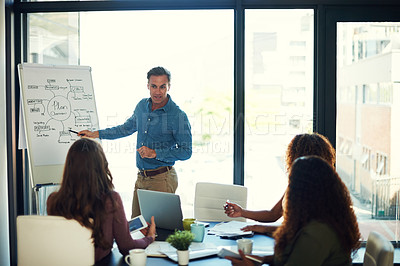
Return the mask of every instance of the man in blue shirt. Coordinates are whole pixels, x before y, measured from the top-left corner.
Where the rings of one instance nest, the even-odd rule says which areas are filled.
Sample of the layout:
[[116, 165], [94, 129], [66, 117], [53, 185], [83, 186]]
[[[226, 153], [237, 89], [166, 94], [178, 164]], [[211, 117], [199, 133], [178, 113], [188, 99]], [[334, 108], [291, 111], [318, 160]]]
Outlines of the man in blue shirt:
[[150, 98], [142, 99], [137, 105], [133, 114], [124, 124], [110, 128], [92, 132], [87, 130], [79, 131], [79, 135], [91, 138], [110, 139], [115, 139], [127, 136], [137, 132], [137, 143], [136, 164], [139, 169], [135, 186], [132, 207], [132, 217], [139, 216], [140, 212], [137, 195], [137, 189], [145, 189], [166, 192], [175, 193], [178, 185], [178, 181], [176, 172], [173, 166], [177, 160], [186, 160], [190, 158], [192, 154], [192, 142], [191, 127], [187, 116], [172, 100], [169, 94], [171, 74], [168, 70], [162, 67], [154, 67], [147, 74], [148, 83], [147, 86], [150, 92]]

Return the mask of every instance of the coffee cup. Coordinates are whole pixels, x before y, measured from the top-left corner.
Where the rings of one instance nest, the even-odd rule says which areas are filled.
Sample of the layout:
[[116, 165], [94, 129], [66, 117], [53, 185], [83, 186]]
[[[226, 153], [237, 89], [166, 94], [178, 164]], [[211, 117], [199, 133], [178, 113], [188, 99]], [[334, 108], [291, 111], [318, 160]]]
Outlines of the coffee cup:
[[133, 266], [145, 266], [146, 264], [147, 258], [147, 254], [146, 254], [144, 249], [133, 249], [129, 251], [129, 256], [128, 254], [125, 258], [125, 261], [128, 265]]
[[253, 240], [249, 239], [241, 238], [243, 239], [239, 239], [235, 242], [237, 242], [237, 246], [238, 250], [242, 250], [244, 254], [251, 254], [252, 250], [253, 242]]
[[204, 224], [193, 223], [189, 226], [191, 226], [191, 231], [194, 235], [195, 236], [193, 241], [196, 242], [202, 242], [204, 238], [205, 232], [205, 228]]
[[190, 231], [191, 230], [191, 226], [190, 228], [191, 224], [193, 224], [194, 223], [196, 219], [192, 218], [186, 218], [184, 219], [183, 220], [183, 226], [184, 230]]

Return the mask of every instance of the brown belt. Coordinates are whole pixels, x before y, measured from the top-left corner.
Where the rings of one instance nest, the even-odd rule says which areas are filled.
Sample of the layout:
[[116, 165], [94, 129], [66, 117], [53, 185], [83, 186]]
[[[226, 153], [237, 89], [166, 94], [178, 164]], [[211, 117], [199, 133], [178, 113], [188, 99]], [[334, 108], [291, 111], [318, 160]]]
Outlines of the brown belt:
[[165, 166], [167, 167], [162, 167], [157, 169], [151, 170], [139, 170], [139, 174], [143, 176], [144, 177], [149, 177], [164, 173], [172, 169], [172, 166]]

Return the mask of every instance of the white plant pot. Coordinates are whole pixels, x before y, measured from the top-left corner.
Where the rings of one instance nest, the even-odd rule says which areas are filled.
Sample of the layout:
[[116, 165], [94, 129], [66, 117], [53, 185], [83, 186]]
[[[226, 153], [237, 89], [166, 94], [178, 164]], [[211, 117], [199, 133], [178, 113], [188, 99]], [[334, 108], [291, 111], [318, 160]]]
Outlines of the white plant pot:
[[178, 264], [181, 265], [188, 265], [189, 263], [189, 250], [177, 250], [178, 260]]

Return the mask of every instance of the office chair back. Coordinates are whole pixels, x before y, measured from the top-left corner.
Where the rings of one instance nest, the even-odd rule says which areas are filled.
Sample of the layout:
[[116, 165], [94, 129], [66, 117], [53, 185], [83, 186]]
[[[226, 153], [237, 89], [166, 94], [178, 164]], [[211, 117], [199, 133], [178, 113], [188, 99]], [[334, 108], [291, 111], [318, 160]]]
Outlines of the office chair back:
[[64, 265], [69, 266], [74, 265], [94, 265], [95, 260], [94, 249], [94, 245], [91, 238], [92, 232], [91, 230], [82, 226], [75, 220], [68, 220], [63, 217], [55, 216], [26, 215], [17, 217], [17, 238], [18, 266], [45, 266]]
[[200, 221], [207, 221], [216, 222], [236, 220], [237, 221], [245, 221], [246, 219], [242, 217], [238, 218], [231, 218], [227, 216], [224, 212], [223, 206], [228, 199], [232, 202], [236, 203], [240, 205], [244, 208], [248, 207], [247, 206], [247, 188], [243, 186], [227, 184], [223, 184], [206, 182], [197, 182], [195, 191], [194, 208], [194, 218]]
[[377, 232], [371, 231], [368, 237], [366, 247], [364, 258], [363, 266], [392, 266], [394, 261], [394, 248], [391, 242], [384, 237], [384, 236]]

